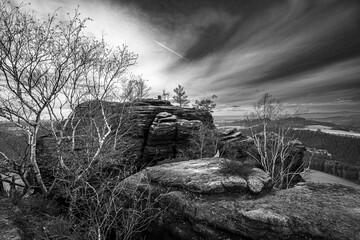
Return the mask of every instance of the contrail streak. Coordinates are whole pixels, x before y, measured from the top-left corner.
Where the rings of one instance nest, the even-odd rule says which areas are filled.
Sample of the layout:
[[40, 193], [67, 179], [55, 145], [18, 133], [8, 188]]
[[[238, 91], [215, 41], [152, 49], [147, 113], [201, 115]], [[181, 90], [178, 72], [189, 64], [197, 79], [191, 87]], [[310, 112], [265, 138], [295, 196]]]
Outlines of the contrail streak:
[[189, 60], [176, 52], [162, 44], [157, 41], [153, 40], [155, 43], [169, 51], [173, 53], [179, 57], [187, 61], [189, 61]]

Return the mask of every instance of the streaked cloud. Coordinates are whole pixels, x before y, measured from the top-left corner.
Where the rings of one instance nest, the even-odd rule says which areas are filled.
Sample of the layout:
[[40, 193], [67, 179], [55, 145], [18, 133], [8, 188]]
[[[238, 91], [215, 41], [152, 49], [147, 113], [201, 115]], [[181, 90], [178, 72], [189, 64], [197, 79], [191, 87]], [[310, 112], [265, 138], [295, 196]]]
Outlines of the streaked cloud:
[[141, 0], [96, 1], [92, 0], [33, 0], [30, 7], [43, 14], [54, 11], [57, 7], [62, 7], [61, 12], [72, 11], [78, 4], [83, 17], [89, 17], [94, 20], [88, 24], [87, 32], [99, 37], [102, 32], [106, 32], [106, 39], [113, 45], [127, 44], [131, 50], [139, 54], [138, 65], [131, 70], [138, 74], [142, 74], [148, 80], [153, 90], [151, 95], [156, 96], [164, 89], [171, 92], [179, 84], [183, 85], [191, 99], [198, 99], [217, 94], [218, 111], [223, 113], [241, 111], [250, 107], [263, 93], [268, 92], [288, 104], [308, 105], [315, 111], [332, 104], [336, 108], [360, 109], [358, 98], [360, 90], [359, 72], [360, 58], [360, 2], [356, 0], [341, 1], [331, 0], [281, 0], [277, 1], [201, 0], [196, 1], [154, 0], [145, 1]]

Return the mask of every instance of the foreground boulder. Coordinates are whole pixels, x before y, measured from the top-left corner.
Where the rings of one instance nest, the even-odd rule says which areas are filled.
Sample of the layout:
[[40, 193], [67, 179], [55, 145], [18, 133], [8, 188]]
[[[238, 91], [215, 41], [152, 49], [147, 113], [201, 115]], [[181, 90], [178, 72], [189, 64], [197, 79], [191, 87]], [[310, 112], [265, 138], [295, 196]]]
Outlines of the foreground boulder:
[[[340, 239], [360, 239], [360, 190], [338, 185], [314, 184], [302, 184], [287, 190], [269, 190], [271, 183], [265, 173], [259, 169], [255, 169], [246, 176], [231, 176], [221, 172], [221, 163], [225, 159], [217, 158], [213, 158], [174, 163], [150, 167], [124, 180], [128, 190], [136, 189], [141, 192], [150, 189], [153, 197], [157, 199], [160, 207], [164, 212], [163, 217], [148, 227], [154, 239]], [[255, 193], [251, 188], [257, 186]]]

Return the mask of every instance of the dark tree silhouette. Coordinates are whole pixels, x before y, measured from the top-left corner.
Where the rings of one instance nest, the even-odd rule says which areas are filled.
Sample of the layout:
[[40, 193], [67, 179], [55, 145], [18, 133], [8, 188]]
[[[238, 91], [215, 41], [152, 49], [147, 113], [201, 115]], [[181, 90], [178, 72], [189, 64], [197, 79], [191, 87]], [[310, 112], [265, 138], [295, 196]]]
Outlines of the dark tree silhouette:
[[201, 100], [196, 100], [194, 105], [193, 106], [195, 109], [208, 111], [209, 112], [213, 112], [213, 110], [216, 106], [216, 104], [213, 99], [216, 99], [217, 97], [218, 96], [214, 95], [210, 98], [206, 98]]
[[190, 101], [186, 99], [189, 97], [187, 96], [185, 91], [183, 87], [181, 85], [177, 85], [179, 86], [173, 90], [175, 93], [175, 95], [173, 97], [173, 102], [179, 104], [180, 107], [185, 107], [189, 105]]

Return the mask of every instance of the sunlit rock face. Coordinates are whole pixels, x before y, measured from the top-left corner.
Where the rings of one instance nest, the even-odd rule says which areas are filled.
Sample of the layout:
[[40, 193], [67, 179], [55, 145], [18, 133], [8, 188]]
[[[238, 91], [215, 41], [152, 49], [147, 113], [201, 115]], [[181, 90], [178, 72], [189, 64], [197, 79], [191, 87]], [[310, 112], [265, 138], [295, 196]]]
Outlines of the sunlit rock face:
[[224, 174], [220, 169], [223, 158], [207, 158], [160, 165], [150, 167], [122, 181], [128, 191], [146, 191], [152, 199], [158, 199], [158, 206], [163, 213], [162, 217], [151, 224], [149, 228], [150, 234], [154, 239], [254, 239], [258, 240], [277, 239], [360, 239], [360, 209], [360, 190], [338, 185], [316, 184], [302, 183], [290, 189], [284, 190], [276, 190], [271, 188], [271, 181], [265, 172], [255, 167], [247, 176], [243, 176]]

